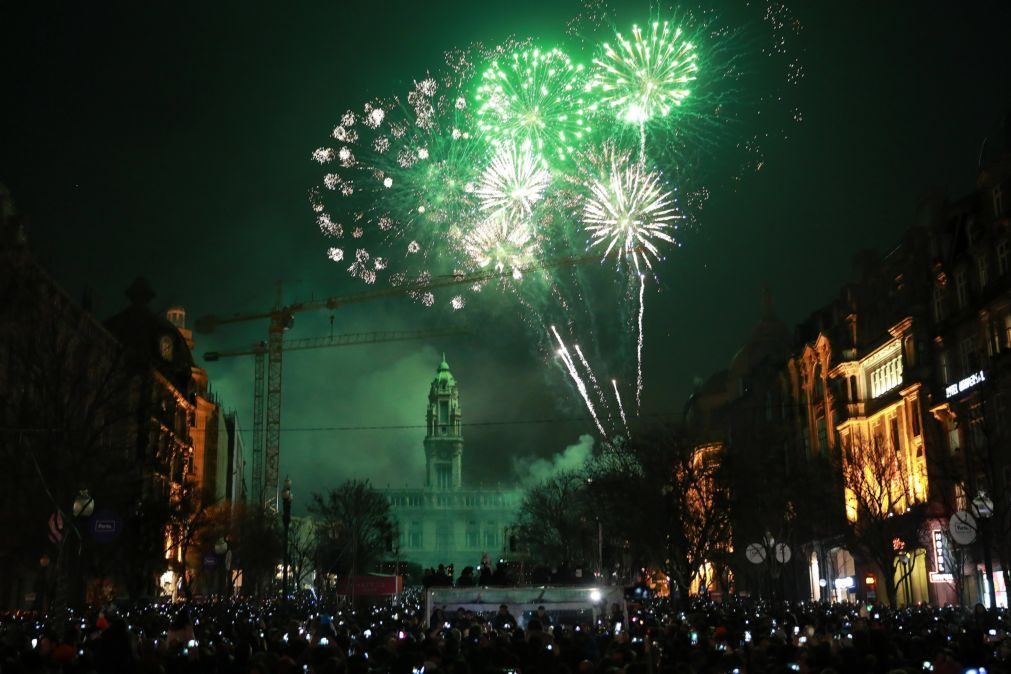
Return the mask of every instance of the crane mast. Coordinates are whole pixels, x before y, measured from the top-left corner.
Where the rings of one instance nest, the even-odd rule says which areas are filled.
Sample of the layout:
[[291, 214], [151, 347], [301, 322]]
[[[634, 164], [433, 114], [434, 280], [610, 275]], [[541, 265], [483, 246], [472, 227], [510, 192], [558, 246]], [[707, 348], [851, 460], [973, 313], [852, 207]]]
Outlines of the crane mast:
[[[283, 353], [287, 349], [283, 334], [292, 324], [295, 313], [322, 310], [334, 310], [338, 307], [459, 285], [480, 283], [515, 276], [515, 270], [490, 270], [474, 273], [442, 276], [422, 282], [373, 290], [357, 294], [283, 305], [279, 286], [276, 304], [271, 310], [241, 313], [223, 317], [212, 315], [201, 317], [196, 322], [196, 331], [203, 333], [213, 332], [219, 325], [267, 319], [269, 323], [267, 340], [247, 349], [228, 352], [212, 352], [206, 355], [208, 360], [232, 356], [255, 355], [254, 385], [253, 476], [253, 497], [256, 502], [277, 510], [282, 389]], [[522, 274], [558, 268], [576, 266], [599, 260], [597, 254], [537, 262], [517, 271]], [[314, 344], [291, 348], [315, 348], [327, 346], [348, 346], [353, 344], [446, 335], [446, 333], [415, 333], [415, 337], [402, 337], [395, 339], [377, 339], [374, 332], [372, 338], [348, 339], [340, 343], [327, 343], [319, 338]]]

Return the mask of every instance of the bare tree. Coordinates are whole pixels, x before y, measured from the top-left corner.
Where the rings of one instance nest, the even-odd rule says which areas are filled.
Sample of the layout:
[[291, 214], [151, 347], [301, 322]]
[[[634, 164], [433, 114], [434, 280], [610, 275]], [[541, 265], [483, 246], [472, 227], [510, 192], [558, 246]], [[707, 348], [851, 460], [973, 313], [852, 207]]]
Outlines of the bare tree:
[[682, 594], [686, 594], [695, 582], [711, 571], [723, 576], [730, 544], [730, 498], [723, 472], [722, 458], [716, 446], [696, 446], [685, 432], [675, 427], [662, 427], [634, 435], [624, 442], [608, 447], [594, 459], [589, 469], [591, 502], [595, 504], [600, 517], [605, 519], [607, 528], [622, 535], [635, 565], [656, 565], [666, 569]]
[[313, 563], [318, 545], [316, 529], [312, 520], [299, 518], [292, 519], [289, 531], [289, 562], [291, 566], [292, 581], [295, 588], [302, 588], [313, 570]]
[[514, 530], [522, 544], [528, 548], [538, 562], [549, 564], [567, 564], [577, 560], [586, 551], [579, 549], [580, 536], [587, 509], [586, 478], [578, 472], [566, 471], [549, 478], [544, 482], [529, 489], [524, 497]]
[[912, 523], [917, 514], [904, 515], [924, 496], [916, 492], [917, 474], [906, 458], [879, 437], [850, 436], [844, 440], [837, 468], [844, 490], [846, 506], [845, 531], [848, 544], [876, 567], [884, 579], [889, 604], [896, 607], [899, 589], [912, 573], [915, 566], [907, 556], [920, 546], [920, 528]]
[[371, 569], [381, 558], [395, 531], [395, 526], [390, 513], [389, 503], [383, 495], [375, 490], [368, 481], [349, 480], [336, 489], [314, 494], [308, 510], [318, 518], [321, 532], [317, 555], [318, 571], [352, 577]]
[[[7, 531], [0, 545], [0, 576], [11, 578], [44, 556], [57, 555], [54, 612], [59, 612], [70, 594], [80, 594], [66, 585], [71, 574], [68, 564], [79, 559], [88, 542], [73, 503], [82, 490], [88, 490], [103, 509], [125, 500], [138, 484], [139, 473], [124, 451], [121, 428], [127, 415], [126, 393], [128, 386], [122, 365], [122, 351], [117, 341], [87, 312], [72, 302], [25, 252], [0, 251], [0, 428], [0, 461], [4, 467], [0, 481], [0, 525]], [[51, 516], [66, 527], [55, 551], [46, 544], [47, 521]]]

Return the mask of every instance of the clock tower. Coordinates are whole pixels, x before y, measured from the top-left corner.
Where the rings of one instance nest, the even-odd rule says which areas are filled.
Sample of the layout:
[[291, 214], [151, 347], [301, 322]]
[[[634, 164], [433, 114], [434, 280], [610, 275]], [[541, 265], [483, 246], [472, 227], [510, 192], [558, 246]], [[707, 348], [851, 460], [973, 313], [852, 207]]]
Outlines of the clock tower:
[[463, 441], [458, 387], [443, 353], [443, 357], [431, 386], [428, 400], [427, 421], [427, 432], [424, 441], [426, 460], [426, 487], [439, 490], [460, 489], [462, 485], [462, 463]]

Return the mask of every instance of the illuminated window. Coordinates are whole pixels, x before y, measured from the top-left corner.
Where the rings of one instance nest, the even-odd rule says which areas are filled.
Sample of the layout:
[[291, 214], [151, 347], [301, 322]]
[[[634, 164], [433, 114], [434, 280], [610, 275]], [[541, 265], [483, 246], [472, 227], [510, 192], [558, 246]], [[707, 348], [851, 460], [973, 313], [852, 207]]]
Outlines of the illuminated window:
[[903, 371], [901, 353], [898, 353], [892, 358], [879, 366], [871, 372], [871, 398], [877, 397], [895, 388], [901, 384]]
[[1008, 240], [1004, 239], [999, 242], [996, 247], [998, 268], [999, 275], [1003, 275], [1007, 273], [1009, 265], [1009, 249]]
[[965, 268], [959, 268], [955, 274], [955, 282], [957, 305], [959, 309], [964, 308], [968, 302], [968, 280]]

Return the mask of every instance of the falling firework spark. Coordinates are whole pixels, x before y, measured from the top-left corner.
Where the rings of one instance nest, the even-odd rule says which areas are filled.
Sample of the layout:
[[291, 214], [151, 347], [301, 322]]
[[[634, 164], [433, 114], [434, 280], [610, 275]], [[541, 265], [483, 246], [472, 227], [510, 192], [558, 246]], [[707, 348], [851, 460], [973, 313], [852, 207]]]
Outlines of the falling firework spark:
[[617, 385], [616, 380], [612, 379], [612, 384], [620, 415], [623, 425], [627, 432], [627, 421], [620, 393]]
[[645, 276], [640, 273], [639, 304], [638, 321], [637, 352], [637, 371], [636, 402], [637, 412], [641, 411], [641, 394], [643, 385], [642, 355], [644, 340], [643, 332], [644, 306]]
[[[574, 348], [581, 362], [589, 377], [594, 390], [599, 400], [604, 401], [605, 399], [601, 388], [593, 370], [578, 344], [575, 344]], [[604, 408], [608, 410], [608, 417], [610, 418], [609, 408]]]
[[670, 243], [675, 243], [669, 231], [676, 228], [676, 222], [680, 217], [670, 198], [671, 192], [663, 192], [658, 174], [645, 171], [639, 163], [623, 164], [612, 158], [608, 177], [603, 180], [593, 180], [583, 208], [583, 222], [590, 237], [590, 247], [607, 244], [603, 256], [604, 260], [614, 251], [619, 261], [623, 258], [630, 259], [638, 271], [641, 261], [652, 270], [650, 255], [657, 260], [661, 258], [654, 240], [658, 239]]
[[555, 337], [559, 345], [558, 353], [562, 359], [570, 376], [573, 380], [588, 409], [593, 420], [598, 429], [603, 436], [607, 435], [598, 417], [594, 406], [588, 392], [584, 381], [579, 375], [571, 356], [555, 326], [551, 326], [551, 330]]

